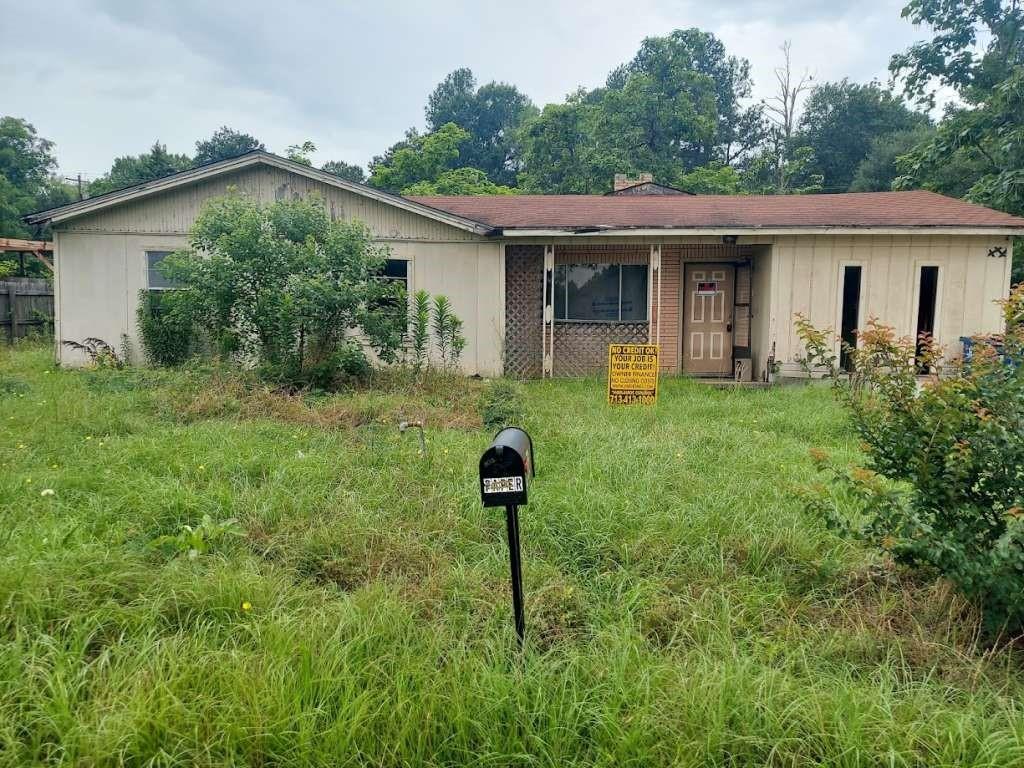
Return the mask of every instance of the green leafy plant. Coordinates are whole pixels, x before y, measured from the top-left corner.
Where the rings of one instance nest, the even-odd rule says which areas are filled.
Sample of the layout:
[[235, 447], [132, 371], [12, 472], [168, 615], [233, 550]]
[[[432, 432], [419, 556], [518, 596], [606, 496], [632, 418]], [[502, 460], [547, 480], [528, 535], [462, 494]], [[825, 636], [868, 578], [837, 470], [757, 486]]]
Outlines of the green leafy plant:
[[141, 290], [139, 296], [139, 303], [137, 311], [137, 322], [144, 354], [151, 363], [163, 366], [176, 366], [182, 364], [197, 351], [199, 344], [197, 328], [187, 308], [174, 291], [157, 291]]
[[88, 337], [82, 341], [66, 340], [62, 341], [62, 345], [83, 353], [88, 359], [92, 365], [98, 368], [124, 368], [124, 362], [115, 349], [104, 340], [94, 337]]
[[430, 317], [431, 309], [429, 292], [421, 289], [413, 294], [411, 318], [410, 339], [410, 348], [411, 360], [414, 371], [418, 373], [427, 365], [430, 328]]
[[803, 313], [795, 313], [794, 318], [794, 324], [797, 335], [804, 347], [804, 354], [798, 357], [797, 361], [807, 378], [812, 378], [816, 373], [835, 378], [838, 374], [838, 357], [835, 353], [833, 344], [834, 332], [830, 329], [817, 329]]
[[436, 295], [433, 299], [432, 329], [443, 372], [450, 372], [455, 368], [465, 347], [466, 341], [462, 333], [463, 323], [454, 312], [450, 301], [446, 295]]
[[525, 398], [522, 386], [518, 383], [509, 379], [496, 379], [489, 382], [483, 391], [480, 398], [480, 414], [484, 427], [491, 430], [499, 429], [506, 426], [522, 424], [525, 414]]
[[[1024, 489], [1024, 309], [1024, 286], [1018, 286], [1003, 305], [1007, 328], [999, 349], [987, 340], [978, 339], [971, 365], [957, 367], [950, 376], [919, 378], [918, 370], [935, 370], [940, 352], [929, 339], [898, 338], [891, 328], [871, 320], [858, 335], [858, 347], [851, 350], [856, 374], [848, 378], [835, 375], [836, 391], [848, 410], [867, 456], [867, 466], [848, 471], [831, 468], [822, 456], [815, 458], [827, 473], [832, 493], [812, 499], [808, 507], [840, 532], [871, 544], [906, 566], [926, 568], [947, 578], [982, 610], [988, 630], [1019, 632], [1024, 625]], [[853, 504], [852, 518], [845, 503]]]
[[289, 386], [302, 386], [312, 378], [325, 381], [342, 372], [331, 364], [353, 359], [349, 347], [357, 337], [387, 363], [394, 360], [405, 333], [405, 313], [394, 311], [395, 306], [404, 305], [404, 292], [399, 284], [379, 279], [388, 250], [375, 244], [369, 230], [362, 223], [332, 220], [319, 198], [284, 200], [266, 206], [236, 193], [209, 201], [199, 215], [191, 236], [192, 251], [175, 253], [164, 260], [163, 271], [180, 286], [174, 300], [191, 319], [210, 334], [215, 348], [226, 353], [239, 353], [276, 380]]
[[168, 550], [177, 555], [185, 555], [190, 561], [197, 558], [228, 537], [244, 535], [244, 531], [234, 517], [216, 521], [208, 514], [204, 514], [200, 524], [195, 526], [183, 525], [177, 534], [160, 536], [151, 541], [150, 545], [153, 549]]

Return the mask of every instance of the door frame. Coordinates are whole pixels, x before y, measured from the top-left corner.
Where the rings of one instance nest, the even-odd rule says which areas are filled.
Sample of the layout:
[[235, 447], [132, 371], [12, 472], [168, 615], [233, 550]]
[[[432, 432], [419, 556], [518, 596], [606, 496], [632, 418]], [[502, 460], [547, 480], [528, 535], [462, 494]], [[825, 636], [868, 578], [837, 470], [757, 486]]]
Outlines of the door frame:
[[[691, 260], [682, 259], [680, 264], [679, 331], [678, 357], [680, 375], [711, 378], [733, 377], [735, 365], [735, 346], [734, 341], [736, 272], [738, 267], [745, 262], [732, 260], [697, 259]], [[721, 373], [694, 373], [686, 370], [686, 321], [689, 313], [687, 270], [696, 265], [717, 266], [728, 267], [731, 272], [731, 289], [730, 293], [731, 303], [723, 309], [730, 329], [728, 333], [729, 341], [728, 370]]]

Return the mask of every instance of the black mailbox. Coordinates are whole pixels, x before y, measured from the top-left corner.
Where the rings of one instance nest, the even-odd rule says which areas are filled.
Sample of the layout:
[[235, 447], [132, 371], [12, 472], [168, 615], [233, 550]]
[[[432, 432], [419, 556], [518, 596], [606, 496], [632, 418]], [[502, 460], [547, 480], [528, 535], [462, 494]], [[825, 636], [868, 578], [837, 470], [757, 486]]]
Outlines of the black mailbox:
[[534, 464], [532, 440], [526, 432], [519, 428], [507, 427], [498, 432], [489, 448], [482, 455], [479, 466], [481, 496], [484, 507], [520, 505], [527, 504], [528, 485], [534, 473]]

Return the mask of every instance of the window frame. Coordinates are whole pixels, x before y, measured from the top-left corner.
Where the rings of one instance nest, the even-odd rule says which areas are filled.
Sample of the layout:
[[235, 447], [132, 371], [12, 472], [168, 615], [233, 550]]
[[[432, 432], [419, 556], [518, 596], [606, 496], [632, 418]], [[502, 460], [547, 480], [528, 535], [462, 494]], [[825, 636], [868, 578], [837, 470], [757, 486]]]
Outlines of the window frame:
[[[556, 264], [552, 278], [552, 288], [557, 285], [560, 269], [564, 286], [563, 307], [564, 311], [568, 316], [569, 302], [569, 281], [565, 278], [566, 270], [576, 267], [588, 267], [598, 269], [613, 267], [618, 267], [618, 319], [582, 319], [566, 317], [560, 317], [557, 312], [558, 297], [552, 294], [552, 312], [554, 322], [561, 323], [594, 324], [616, 325], [634, 323], [650, 324], [650, 269], [648, 264], [634, 264], [618, 262], [591, 262], [589, 263], [576, 263]], [[641, 303], [643, 315], [641, 319], [622, 320], [623, 279], [623, 267], [634, 267], [643, 270], [644, 280], [644, 299]]]
[[[146, 290], [153, 292], [163, 292], [168, 291], [181, 290], [181, 285], [157, 286], [151, 285], [151, 275], [154, 271], [150, 259], [150, 254], [164, 254], [160, 261], [173, 253], [178, 249], [152, 248], [147, 248], [142, 251], [145, 260], [146, 282]], [[157, 272], [162, 279], [166, 279]]]

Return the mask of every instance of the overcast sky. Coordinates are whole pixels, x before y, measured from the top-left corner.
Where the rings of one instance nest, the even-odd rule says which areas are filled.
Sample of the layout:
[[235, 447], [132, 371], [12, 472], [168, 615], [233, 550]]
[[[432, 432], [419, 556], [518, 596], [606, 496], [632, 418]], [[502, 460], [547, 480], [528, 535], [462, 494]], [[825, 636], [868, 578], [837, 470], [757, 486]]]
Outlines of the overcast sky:
[[783, 40], [792, 40], [794, 64], [810, 69], [818, 80], [886, 78], [889, 55], [926, 36], [899, 16], [904, 0], [576, 0], [430, 0], [426, 2], [314, 0], [176, 0], [158, 3], [145, 0], [0, 0], [0, 17], [8, 31], [0, 77], [0, 112], [28, 119], [43, 136], [54, 141], [63, 173], [96, 176], [107, 170], [115, 156], [143, 152], [157, 139], [176, 152], [193, 153], [194, 143], [224, 124], [256, 135], [274, 152], [309, 138], [320, 148], [313, 161], [342, 160], [363, 164], [401, 137], [407, 126], [422, 126], [425, 97], [450, 70], [468, 65], [481, 83], [496, 80], [514, 83], [539, 105], [559, 101], [578, 86], [600, 86], [611, 69], [632, 57], [642, 39], [692, 25], [716, 33], [730, 53], [751, 60], [757, 98], [770, 94]]

